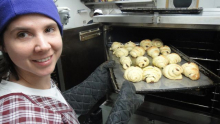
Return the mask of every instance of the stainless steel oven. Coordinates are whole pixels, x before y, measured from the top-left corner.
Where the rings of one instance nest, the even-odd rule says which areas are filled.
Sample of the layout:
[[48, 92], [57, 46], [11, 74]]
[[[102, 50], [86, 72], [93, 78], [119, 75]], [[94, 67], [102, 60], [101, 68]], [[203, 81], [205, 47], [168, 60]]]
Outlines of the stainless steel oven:
[[[94, 17], [94, 21], [99, 23], [79, 28], [71, 29], [64, 31], [63, 42], [64, 40], [64, 50], [61, 57], [62, 72], [65, 89], [68, 89], [84, 80], [97, 66], [106, 60], [111, 59], [109, 51], [109, 47], [114, 41], [118, 41], [124, 43], [132, 41], [138, 44], [141, 40], [146, 39], [161, 38], [164, 44], [172, 46], [174, 50], [182, 54], [186, 61], [192, 61], [198, 63], [202, 73], [212, 81], [212, 83], [202, 86], [195, 87], [197, 86], [163, 90], [157, 90], [138, 92], [146, 95], [144, 104], [137, 110], [136, 114], [146, 117], [152, 120], [159, 120], [167, 123], [180, 124], [190, 123], [201, 124], [216, 124], [220, 123], [220, 9], [204, 9], [200, 8], [191, 10], [187, 9], [170, 9], [166, 10], [162, 9], [153, 10], [137, 8], [139, 9], [124, 9], [124, 13], [116, 15], [106, 15]], [[110, 70], [112, 78], [112, 82], [116, 93], [121, 90], [115, 75], [114, 70]], [[113, 103], [110, 98], [104, 103], [109, 105]]]

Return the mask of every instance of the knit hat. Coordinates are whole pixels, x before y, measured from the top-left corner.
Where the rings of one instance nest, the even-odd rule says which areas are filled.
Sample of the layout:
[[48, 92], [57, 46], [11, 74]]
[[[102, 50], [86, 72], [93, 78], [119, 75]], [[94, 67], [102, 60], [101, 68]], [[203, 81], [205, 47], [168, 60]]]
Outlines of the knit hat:
[[54, 20], [58, 25], [61, 34], [61, 36], [63, 32], [63, 28], [62, 26], [57, 8], [54, 3], [53, 0], [0, 0], [0, 32], [1, 34], [3, 30], [8, 24], [12, 19], [18, 16], [28, 14], [42, 14], [47, 16]]

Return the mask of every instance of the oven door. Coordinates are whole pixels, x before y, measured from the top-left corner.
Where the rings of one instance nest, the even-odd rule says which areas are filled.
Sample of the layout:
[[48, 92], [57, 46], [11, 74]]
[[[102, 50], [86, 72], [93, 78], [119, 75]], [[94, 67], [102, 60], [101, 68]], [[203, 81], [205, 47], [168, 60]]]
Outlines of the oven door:
[[101, 25], [97, 24], [93, 24], [91, 25], [85, 26], [71, 29], [65, 30], [62, 38], [63, 40], [63, 51], [61, 56], [60, 59], [57, 64], [57, 68], [59, 80], [59, 84], [61, 91], [64, 91], [69, 89], [85, 80], [98, 66], [106, 60], [105, 55], [103, 36]]

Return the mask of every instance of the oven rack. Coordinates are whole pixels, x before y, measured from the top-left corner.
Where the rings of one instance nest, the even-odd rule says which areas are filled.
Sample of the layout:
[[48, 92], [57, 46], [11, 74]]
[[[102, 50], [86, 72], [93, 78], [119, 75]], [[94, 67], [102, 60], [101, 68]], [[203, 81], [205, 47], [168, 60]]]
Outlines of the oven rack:
[[[214, 92], [212, 92], [213, 94], [213, 98], [211, 99], [212, 103], [211, 113], [215, 113], [215, 111], [218, 111], [220, 113], [220, 100], [219, 102], [220, 99], [217, 98], [220, 98], [220, 86], [219, 86], [217, 87], [216, 87]], [[219, 108], [217, 108], [218, 106]]]
[[183, 58], [187, 61], [189, 62], [193, 62], [197, 64], [199, 67], [200, 71], [204, 73], [204, 74], [210, 78], [212, 78], [213, 81], [217, 81], [219, 86], [220, 82], [220, 77], [212, 72], [208, 69], [203, 66], [199, 63], [194, 60], [190, 57], [189, 57], [176, 48], [174, 46], [170, 45], [171, 50], [177, 53]]
[[[201, 40], [196, 42], [193, 40], [169, 40], [170, 44], [171, 44], [181, 51], [188, 55], [189, 58], [197, 61], [201, 62], [205, 64], [204, 66], [207, 67], [212, 67], [208, 69], [212, 70], [216, 75], [220, 76], [220, 66], [217, 65], [220, 65], [220, 52], [218, 49], [219, 45], [217, 40], [215, 41], [210, 41], [209, 37], [208, 39], [199, 39]], [[212, 62], [215, 66], [211, 65], [213, 64], [209, 64], [206, 62]], [[188, 45], [185, 45], [186, 44]]]

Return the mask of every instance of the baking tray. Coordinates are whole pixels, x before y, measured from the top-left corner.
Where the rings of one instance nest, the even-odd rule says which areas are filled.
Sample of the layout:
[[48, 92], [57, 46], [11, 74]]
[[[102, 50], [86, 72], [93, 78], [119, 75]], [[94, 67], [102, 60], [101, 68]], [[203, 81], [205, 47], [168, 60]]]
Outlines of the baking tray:
[[[177, 91], [180, 90], [191, 90], [201, 88], [214, 87], [212, 86], [219, 85], [220, 83], [220, 77], [219, 77], [215, 74], [197, 62], [191, 59], [183, 53], [177, 49], [173, 46], [169, 45], [169, 48], [170, 46], [172, 52], [177, 53], [179, 54], [182, 59], [182, 61], [178, 64], [181, 65], [187, 62], [192, 62], [196, 63], [199, 67], [200, 71], [200, 79], [195, 81], [192, 80], [188, 78], [183, 75], [183, 79], [179, 80], [170, 80], [163, 76], [161, 78], [158, 82], [154, 83], [147, 83], [144, 81], [133, 83], [136, 89], [136, 93], [157, 92]], [[113, 52], [109, 50], [109, 46], [107, 49], [107, 56], [108, 60], [113, 60], [115, 61], [115, 65], [114, 67], [110, 69], [110, 72], [113, 84], [116, 92], [119, 92], [122, 85], [125, 80], [123, 76], [125, 71], [119, 61], [119, 58], [114, 55], [113, 56]], [[150, 60], [150, 64], [148, 65], [152, 65], [152, 58], [145, 53], [144, 57], [145, 55]]]

